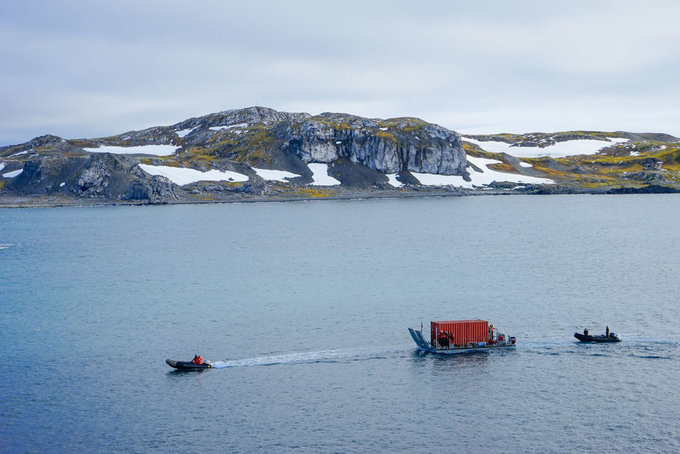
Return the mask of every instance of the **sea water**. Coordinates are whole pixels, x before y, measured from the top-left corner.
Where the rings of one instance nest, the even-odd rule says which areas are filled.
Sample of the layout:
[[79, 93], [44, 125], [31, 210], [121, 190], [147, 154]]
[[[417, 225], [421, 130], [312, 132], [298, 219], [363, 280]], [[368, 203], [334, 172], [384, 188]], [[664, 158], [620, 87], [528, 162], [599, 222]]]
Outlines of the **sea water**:
[[[680, 372], [680, 311], [679, 307], [680, 197], [676, 195], [579, 196], [567, 195], [170, 206], [24, 209], [0, 209], [0, 344], [4, 357], [0, 364], [0, 452], [404, 452], [671, 452], [680, 450], [680, 396], [676, 382]], [[444, 358], [417, 352], [406, 328], [428, 328], [430, 320], [483, 318], [519, 341], [516, 350]], [[624, 340], [616, 345], [579, 344], [573, 336], [574, 331], [604, 332], [606, 324]], [[197, 353], [215, 364], [214, 370], [178, 373], [165, 364], [165, 358], [189, 360]]]

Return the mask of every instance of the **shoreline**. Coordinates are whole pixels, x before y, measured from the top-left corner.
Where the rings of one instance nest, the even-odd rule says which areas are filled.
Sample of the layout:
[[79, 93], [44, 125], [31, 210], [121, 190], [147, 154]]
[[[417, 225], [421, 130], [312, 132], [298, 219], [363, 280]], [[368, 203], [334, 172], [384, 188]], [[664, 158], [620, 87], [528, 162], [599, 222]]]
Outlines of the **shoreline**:
[[388, 191], [382, 190], [342, 190], [337, 193], [320, 196], [306, 196], [302, 195], [278, 196], [255, 195], [251, 196], [241, 194], [237, 196], [216, 197], [209, 200], [192, 199], [185, 197], [179, 200], [161, 203], [154, 203], [143, 201], [112, 200], [92, 198], [75, 198], [60, 196], [24, 196], [12, 195], [0, 196], [0, 208], [48, 208], [73, 207], [128, 206], [154, 206], [216, 204], [235, 203], [267, 203], [278, 202], [282, 203], [293, 202], [389, 199], [408, 199], [483, 196], [557, 195], [609, 195], [678, 193], [672, 190], [662, 191], [656, 189], [648, 191], [620, 191], [616, 192], [600, 190], [578, 190], [562, 187], [548, 192], [535, 187], [530, 190], [505, 190], [501, 189], [481, 190], [467, 190], [463, 189], [415, 190]]

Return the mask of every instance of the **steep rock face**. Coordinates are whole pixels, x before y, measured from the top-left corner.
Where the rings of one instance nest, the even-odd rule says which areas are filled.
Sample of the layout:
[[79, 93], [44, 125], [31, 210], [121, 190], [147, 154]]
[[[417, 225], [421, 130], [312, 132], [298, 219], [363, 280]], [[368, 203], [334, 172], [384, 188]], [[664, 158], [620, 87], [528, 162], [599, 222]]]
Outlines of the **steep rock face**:
[[329, 163], [344, 158], [384, 173], [395, 173], [407, 171], [451, 175], [464, 173], [466, 165], [465, 153], [459, 135], [442, 127], [411, 118], [380, 120], [369, 119], [343, 114], [322, 114], [289, 126], [282, 148], [299, 156], [305, 162]]

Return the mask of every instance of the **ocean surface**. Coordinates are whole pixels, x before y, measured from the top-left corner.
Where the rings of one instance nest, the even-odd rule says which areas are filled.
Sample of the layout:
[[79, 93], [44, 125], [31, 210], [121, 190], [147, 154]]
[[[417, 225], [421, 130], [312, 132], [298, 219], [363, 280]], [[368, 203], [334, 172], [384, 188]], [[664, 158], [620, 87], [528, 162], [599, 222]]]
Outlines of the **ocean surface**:
[[[131, 207], [0, 209], [0, 344], [4, 358], [0, 365], [0, 452], [352, 452], [680, 452], [680, 195], [470, 197], [424, 199]], [[417, 352], [407, 330], [435, 320], [483, 318], [519, 341], [514, 351], [443, 357]], [[576, 331], [604, 332], [606, 324], [624, 339], [619, 345], [580, 345], [572, 335]], [[177, 373], [165, 364], [165, 358], [189, 360], [198, 352], [217, 367], [203, 372]]]

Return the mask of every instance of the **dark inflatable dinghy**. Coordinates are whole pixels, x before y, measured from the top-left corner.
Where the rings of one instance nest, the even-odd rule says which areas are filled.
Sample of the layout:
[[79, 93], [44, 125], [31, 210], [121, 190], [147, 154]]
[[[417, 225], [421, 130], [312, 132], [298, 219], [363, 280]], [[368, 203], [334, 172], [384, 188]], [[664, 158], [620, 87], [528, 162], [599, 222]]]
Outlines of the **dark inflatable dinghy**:
[[180, 370], [188, 371], [197, 370], [201, 370], [208, 369], [213, 367], [210, 362], [205, 362], [201, 364], [197, 364], [193, 362], [189, 361], [179, 361], [168, 359], [166, 359], [166, 363], [171, 367]]
[[611, 333], [607, 336], [608, 335], [587, 335], [582, 333], [574, 333], [574, 337], [583, 342], [620, 342], [621, 340], [615, 333]]

